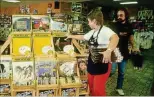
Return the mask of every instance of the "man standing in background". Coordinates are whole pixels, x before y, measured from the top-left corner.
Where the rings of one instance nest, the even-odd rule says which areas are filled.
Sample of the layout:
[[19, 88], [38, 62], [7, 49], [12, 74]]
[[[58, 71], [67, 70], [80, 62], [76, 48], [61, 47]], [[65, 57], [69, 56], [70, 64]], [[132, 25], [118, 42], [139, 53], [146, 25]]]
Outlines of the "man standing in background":
[[117, 12], [117, 22], [115, 24], [116, 29], [115, 30], [117, 31], [114, 31], [118, 34], [119, 38], [119, 41], [118, 46], [121, 53], [124, 58], [120, 63], [112, 63], [112, 66], [111, 75], [116, 71], [116, 67], [118, 64], [118, 75], [117, 82], [116, 91], [117, 91], [119, 95], [123, 96], [124, 94], [124, 92], [122, 88], [124, 79], [124, 74], [127, 61], [129, 57], [129, 52], [128, 47], [129, 41], [131, 45], [134, 50], [134, 45], [133, 32], [132, 25], [129, 23], [128, 18], [129, 18], [128, 11], [124, 8], [120, 8]]

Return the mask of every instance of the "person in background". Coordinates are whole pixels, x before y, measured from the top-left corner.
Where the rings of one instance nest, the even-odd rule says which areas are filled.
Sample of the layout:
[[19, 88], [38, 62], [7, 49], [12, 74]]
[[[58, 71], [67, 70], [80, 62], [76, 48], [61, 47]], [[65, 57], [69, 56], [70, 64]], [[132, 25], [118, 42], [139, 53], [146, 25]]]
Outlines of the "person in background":
[[116, 90], [118, 93], [118, 94], [122, 96], [123, 94], [124, 96], [124, 91], [122, 89], [124, 78], [124, 74], [127, 61], [129, 57], [129, 53], [128, 44], [130, 43], [133, 51], [134, 49], [135, 51], [134, 45], [133, 30], [131, 24], [130, 25], [128, 18], [129, 20], [129, 15], [127, 9], [123, 8], [119, 8], [121, 9], [118, 9], [117, 14], [117, 22], [115, 24], [115, 30], [117, 31], [114, 31], [118, 34], [119, 38], [119, 41], [118, 46], [121, 53], [124, 58], [123, 59], [120, 63], [114, 63], [113, 61], [112, 66], [112, 67], [110, 76], [114, 74], [116, 70], [117, 64], [118, 66], [118, 74], [117, 83]]
[[[88, 74], [88, 82], [90, 89], [90, 95], [93, 96], [106, 96], [105, 86], [111, 70], [111, 52], [115, 49], [117, 45], [119, 40], [118, 35], [109, 28], [103, 25], [103, 14], [100, 7], [99, 7], [95, 9], [94, 9], [89, 13], [87, 18], [88, 20], [88, 24], [92, 30], [90, 31], [84, 35], [69, 35], [68, 34], [67, 39], [70, 38], [81, 40], [86, 40], [88, 41], [89, 53], [87, 68]], [[102, 53], [102, 48], [108, 48], [103, 52]]]

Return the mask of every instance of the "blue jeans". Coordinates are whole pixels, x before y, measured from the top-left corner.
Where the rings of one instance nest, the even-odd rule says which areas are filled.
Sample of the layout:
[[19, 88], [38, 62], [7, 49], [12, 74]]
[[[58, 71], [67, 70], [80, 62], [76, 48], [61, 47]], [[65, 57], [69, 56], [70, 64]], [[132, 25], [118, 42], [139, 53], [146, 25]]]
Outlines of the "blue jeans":
[[123, 60], [122, 62], [118, 63], [112, 63], [111, 75], [115, 73], [117, 65], [118, 65], [118, 74], [117, 83], [117, 87], [115, 88], [120, 89], [122, 89], [124, 78], [124, 74], [127, 60]]

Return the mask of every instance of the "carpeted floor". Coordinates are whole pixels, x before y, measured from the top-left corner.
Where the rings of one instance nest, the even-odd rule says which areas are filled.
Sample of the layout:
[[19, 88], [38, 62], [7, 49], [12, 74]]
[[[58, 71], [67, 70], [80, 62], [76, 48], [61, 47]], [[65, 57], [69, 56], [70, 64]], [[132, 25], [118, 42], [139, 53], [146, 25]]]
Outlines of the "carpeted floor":
[[[150, 96], [154, 95], [154, 65], [154, 46], [151, 47], [153, 48], [146, 50], [142, 50], [142, 52], [144, 56], [144, 60], [143, 69], [141, 70], [134, 70], [133, 64], [131, 60], [128, 60], [127, 66], [126, 69], [124, 82], [123, 89], [125, 93], [125, 96]], [[118, 75], [117, 71], [112, 77], [110, 77], [108, 81], [106, 86], [107, 88], [107, 95], [110, 96], [118, 96], [117, 92], [115, 90], [117, 78], [117, 73]]]

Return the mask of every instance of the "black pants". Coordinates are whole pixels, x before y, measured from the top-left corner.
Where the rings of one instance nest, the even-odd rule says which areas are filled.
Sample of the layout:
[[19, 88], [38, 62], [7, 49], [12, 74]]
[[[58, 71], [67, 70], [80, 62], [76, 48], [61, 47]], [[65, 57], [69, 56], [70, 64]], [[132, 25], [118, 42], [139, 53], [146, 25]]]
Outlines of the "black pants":
[[131, 58], [131, 59], [133, 63], [134, 67], [142, 67], [143, 65], [143, 55], [136, 53], [132, 53]]

